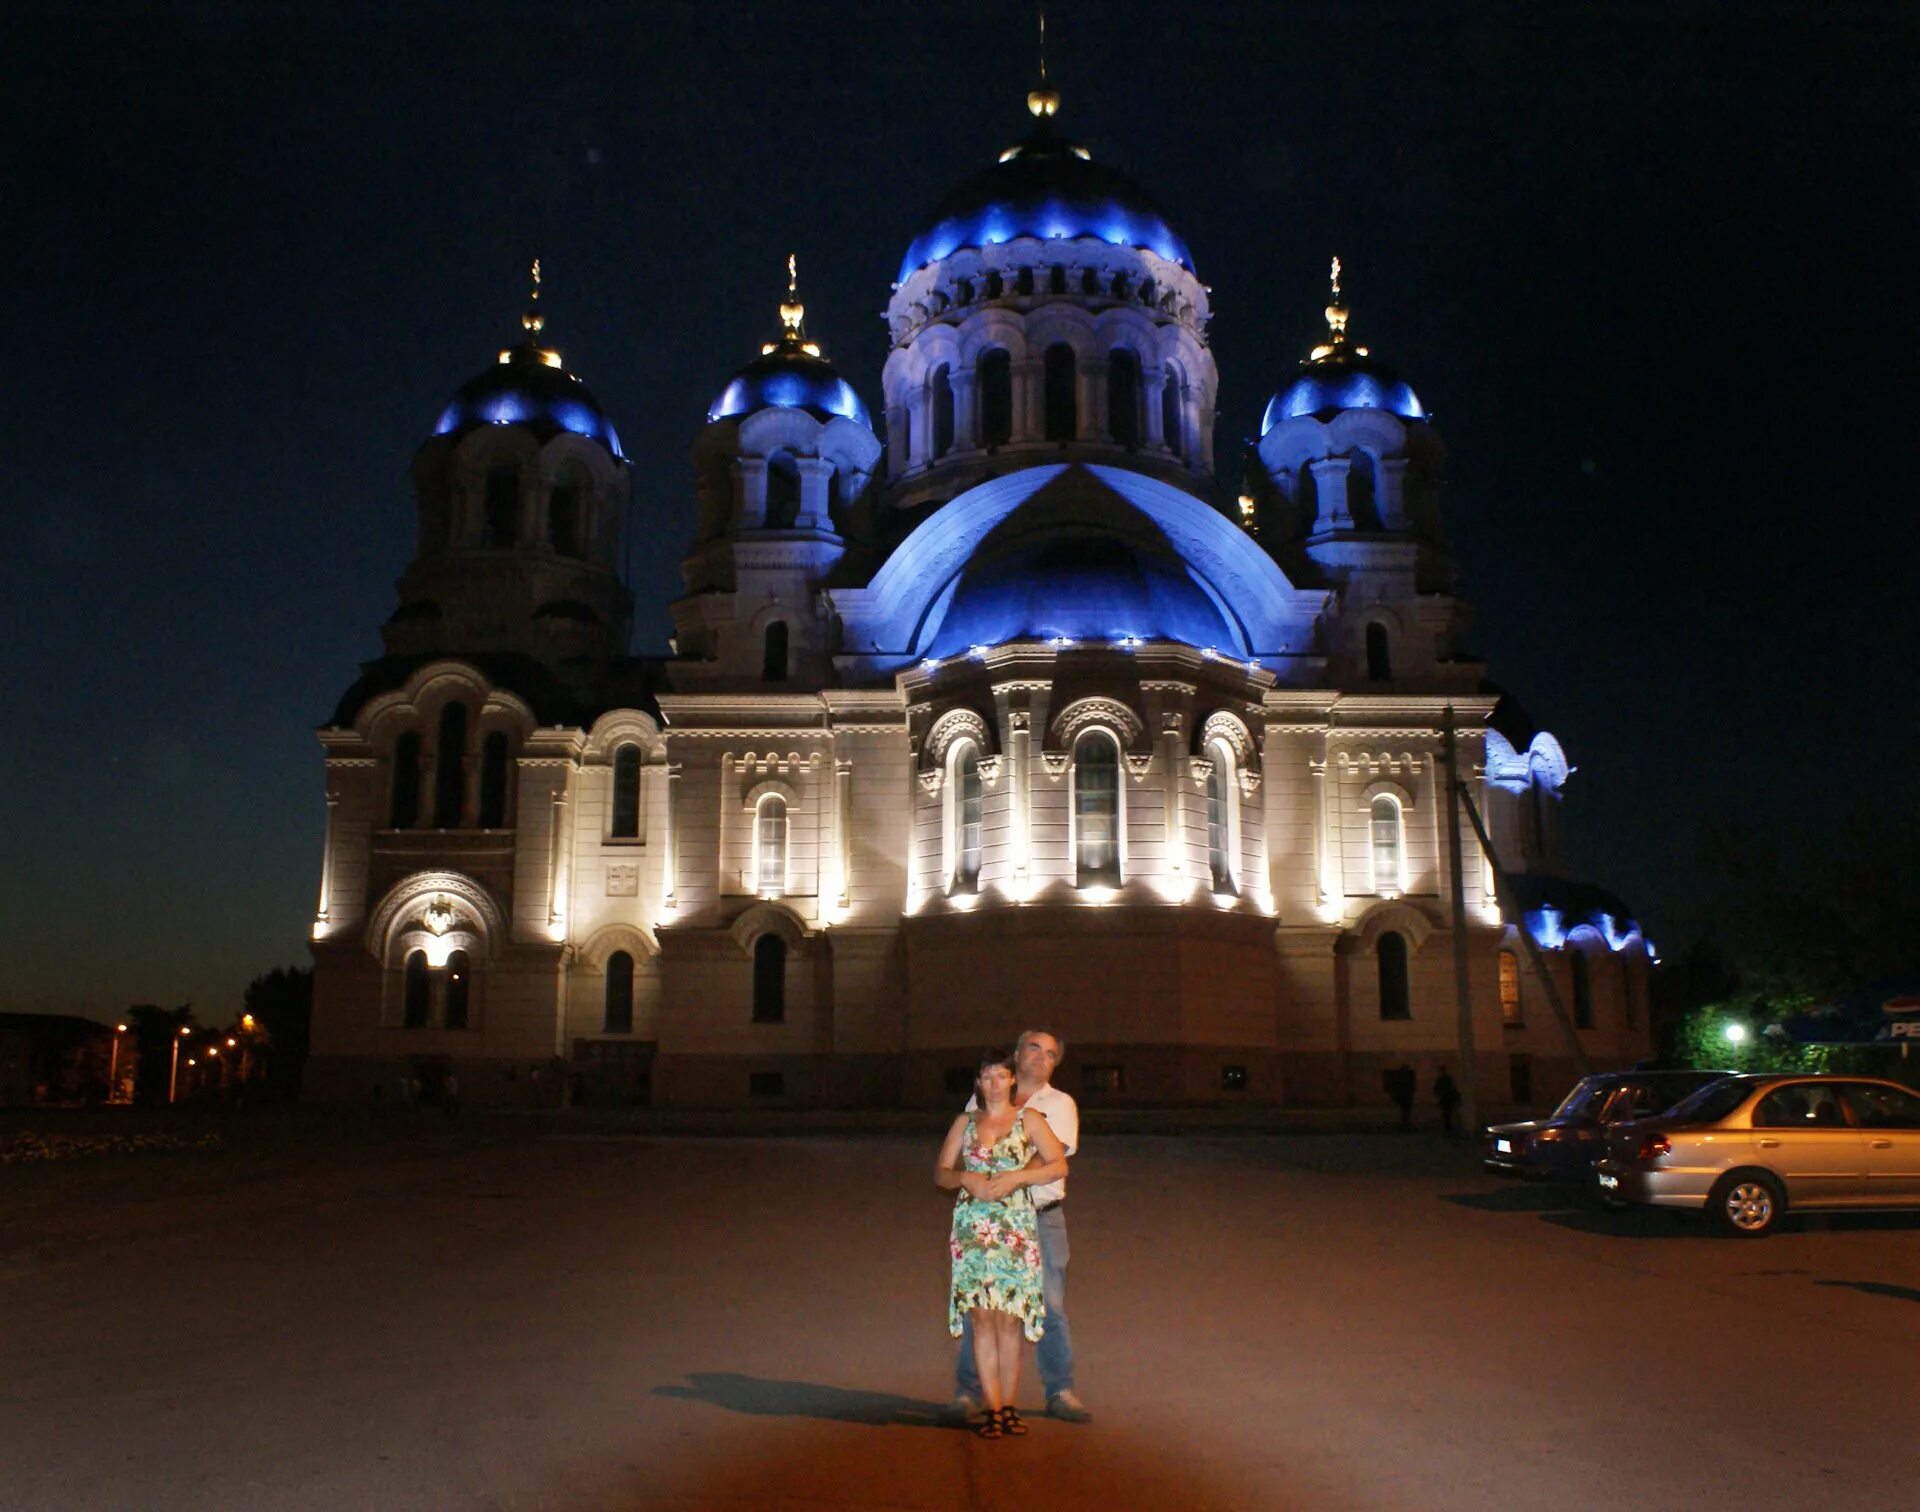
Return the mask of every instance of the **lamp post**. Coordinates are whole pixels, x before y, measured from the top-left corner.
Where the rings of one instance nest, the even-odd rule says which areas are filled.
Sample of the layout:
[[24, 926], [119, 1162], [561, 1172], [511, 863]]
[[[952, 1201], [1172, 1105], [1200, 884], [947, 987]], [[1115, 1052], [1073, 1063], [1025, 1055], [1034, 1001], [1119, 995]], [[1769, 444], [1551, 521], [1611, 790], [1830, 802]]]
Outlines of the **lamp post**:
[[168, 1102], [171, 1106], [176, 1099], [178, 1080], [180, 1042], [191, 1033], [189, 1026], [182, 1026], [173, 1041], [170, 1073]]
[[109, 1107], [119, 1101], [118, 1092], [117, 1066], [121, 1037], [127, 1030], [127, 1025], [119, 1022], [115, 1027], [111, 1046], [110, 1065], [107, 1100]]

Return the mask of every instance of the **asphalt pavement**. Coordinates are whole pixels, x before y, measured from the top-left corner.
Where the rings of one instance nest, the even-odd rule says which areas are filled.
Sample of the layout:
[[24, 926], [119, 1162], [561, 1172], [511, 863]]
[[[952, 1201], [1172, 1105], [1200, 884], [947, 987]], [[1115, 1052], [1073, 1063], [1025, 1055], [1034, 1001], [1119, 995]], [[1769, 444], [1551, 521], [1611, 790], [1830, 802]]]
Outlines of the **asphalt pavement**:
[[[15, 1249], [0, 1270], [0, 1505], [10, 1509], [430, 1509], [993, 1508], [1649, 1508], [1912, 1504], [1915, 1449], [1905, 1408], [1920, 1329], [1920, 1220], [1865, 1216], [1807, 1222], [1760, 1243], [1719, 1240], [1679, 1218], [1593, 1214], [1552, 1190], [1482, 1176], [1465, 1144], [1431, 1135], [1127, 1136], [1089, 1142], [1071, 1179], [1072, 1313], [1090, 1426], [1034, 1417], [1028, 1438], [987, 1443], [941, 1423], [953, 1349], [944, 1331], [945, 1201], [932, 1187], [933, 1144], [893, 1133], [802, 1138], [574, 1137], [551, 1127], [406, 1151], [407, 1126], [392, 1125], [393, 1144], [181, 1196], [28, 1217], [60, 1242]], [[1041, 1407], [1029, 1355], [1027, 1405]]]

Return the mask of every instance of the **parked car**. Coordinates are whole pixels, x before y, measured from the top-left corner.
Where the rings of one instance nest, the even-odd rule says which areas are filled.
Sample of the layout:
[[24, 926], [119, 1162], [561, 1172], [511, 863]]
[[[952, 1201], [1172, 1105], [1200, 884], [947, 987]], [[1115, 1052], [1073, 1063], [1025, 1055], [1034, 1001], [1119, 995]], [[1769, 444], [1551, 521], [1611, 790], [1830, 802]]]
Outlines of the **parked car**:
[[1587, 1182], [1594, 1162], [1605, 1150], [1605, 1131], [1614, 1124], [1658, 1115], [1710, 1082], [1727, 1077], [1724, 1071], [1655, 1070], [1594, 1074], [1580, 1080], [1550, 1115], [1544, 1118], [1489, 1126], [1483, 1134], [1483, 1165], [1492, 1172], [1536, 1178]]
[[1606, 1152], [1594, 1168], [1601, 1199], [1614, 1205], [1635, 1204], [1704, 1211], [1716, 1229], [1733, 1236], [1760, 1237], [1773, 1231], [1787, 1211], [1920, 1208], [1920, 1094], [1893, 1082], [1849, 1075], [1738, 1075], [1708, 1085], [1662, 1116], [1610, 1130]]

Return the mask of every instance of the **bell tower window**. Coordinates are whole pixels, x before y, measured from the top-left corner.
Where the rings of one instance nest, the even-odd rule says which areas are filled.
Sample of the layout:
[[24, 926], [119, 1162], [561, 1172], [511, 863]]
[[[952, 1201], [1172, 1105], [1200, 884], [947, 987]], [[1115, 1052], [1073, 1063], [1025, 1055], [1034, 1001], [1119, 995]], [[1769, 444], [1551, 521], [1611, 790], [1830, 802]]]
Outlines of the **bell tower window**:
[[479, 816], [480, 828], [497, 829], [505, 827], [509, 741], [505, 732], [495, 731], [487, 735], [483, 748]]
[[635, 839], [639, 838], [641, 753], [639, 746], [629, 743], [619, 747], [614, 756], [610, 835], [614, 839]]
[[417, 732], [407, 731], [398, 737], [394, 746], [389, 822], [389, 827], [396, 830], [412, 828], [418, 822], [420, 799], [420, 738]]
[[511, 547], [519, 539], [519, 467], [509, 462], [494, 464], [486, 474], [484, 502], [485, 508], [487, 545], [495, 547]]
[[801, 501], [799, 473], [793, 455], [781, 450], [769, 458], [767, 467], [765, 524], [768, 529], [791, 529], [797, 520]]
[[949, 368], [944, 364], [935, 369], [929, 381], [929, 405], [931, 412], [930, 454], [935, 460], [944, 457], [953, 449], [955, 438], [955, 408]]
[[1140, 367], [1138, 359], [1132, 351], [1118, 347], [1109, 354], [1108, 389], [1109, 430], [1115, 444], [1131, 448], [1138, 447], [1141, 437], [1140, 394]]
[[1390, 644], [1386, 627], [1377, 621], [1367, 624], [1365, 632], [1365, 646], [1368, 680], [1377, 683], [1391, 682], [1392, 678]]
[[1167, 449], [1176, 457], [1183, 457], [1185, 452], [1180, 387], [1177, 375], [1169, 373], [1163, 386], [1161, 396], [1162, 429]]
[[461, 826], [466, 784], [465, 762], [468, 720], [468, 712], [464, 704], [451, 702], [442, 708], [436, 757], [434, 827], [441, 829], [453, 829]]
[[577, 475], [570, 472], [562, 475], [554, 484], [549, 496], [548, 523], [549, 543], [557, 555], [577, 558], [585, 555], [585, 504], [586, 490]]
[[789, 628], [785, 620], [775, 620], [767, 625], [764, 631], [762, 680], [768, 682], [783, 682], [788, 679], [790, 666]]
[[1007, 444], [1012, 439], [1013, 409], [1010, 355], [1005, 350], [996, 348], [984, 352], [979, 359], [976, 370], [982, 444], [989, 447]]
[[1055, 343], [1046, 350], [1044, 361], [1044, 437], [1050, 441], [1072, 441], [1077, 433], [1077, 380], [1076, 359], [1072, 347], [1064, 343]]

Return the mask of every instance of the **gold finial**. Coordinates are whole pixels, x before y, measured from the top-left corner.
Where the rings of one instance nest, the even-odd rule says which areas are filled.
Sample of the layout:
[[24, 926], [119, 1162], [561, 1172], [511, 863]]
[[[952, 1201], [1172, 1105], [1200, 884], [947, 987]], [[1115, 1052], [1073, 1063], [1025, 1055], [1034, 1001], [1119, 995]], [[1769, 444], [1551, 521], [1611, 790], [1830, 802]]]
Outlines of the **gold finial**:
[[536, 257], [531, 262], [531, 286], [528, 307], [522, 318], [522, 325], [531, 341], [544, 327], [544, 317], [539, 308], [541, 273], [540, 260]]
[[[1324, 312], [1328, 325], [1328, 341], [1314, 348], [1309, 360], [1318, 361], [1331, 356], [1346, 346], [1348, 340], [1347, 327], [1349, 313], [1341, 298], [1341, 283], [1342, 265], [1340, 257], [1336, 256], [1332, 259], [1330, 273], [1331, 301]], [[1355, 351], [1362, 356], [1368, 355], [1366, 349], [1356, 347]]]
[[802, 331], [805, 309], [798, 296], [797, 285], [797, 254], [790, 253], [787, 262], [788, 281], [785, 300], [779, 307], [782, 334], [780, 342], [766, 344], [762, 349], [763, 355], [769, 355], [783, 346], [800, 350], [810, 356], [820, 356], [820, 348], [815, 344], [804, 340]]
[[[531, 288], [526, 309], [520, 319], [526, 338], [520, 350], [531, 353], [534, 359], [547, 366], [555, 368], [563, 367], [558, 352], [540, 347], [539, 337], [544, 327], [544, 316], [540, 308], [541, 262], [537, 257], [531, 262]], [[499, 352], [498, 361], [503, 364], [514, 361], [515, 351], [510, 349]]]
[[1060, 94], [1049, 84], [1046, 60], [1046, 29], [1044, 8], [1038, 14], [1039, 42], [1040, 86], [1027, 95], [1027, 104], [1031, 114], [1040, 120], [1056, 115], [1061, 102]]

